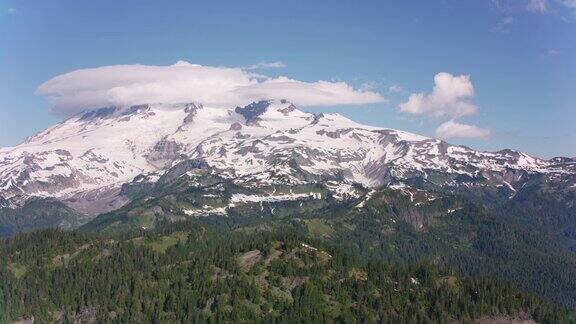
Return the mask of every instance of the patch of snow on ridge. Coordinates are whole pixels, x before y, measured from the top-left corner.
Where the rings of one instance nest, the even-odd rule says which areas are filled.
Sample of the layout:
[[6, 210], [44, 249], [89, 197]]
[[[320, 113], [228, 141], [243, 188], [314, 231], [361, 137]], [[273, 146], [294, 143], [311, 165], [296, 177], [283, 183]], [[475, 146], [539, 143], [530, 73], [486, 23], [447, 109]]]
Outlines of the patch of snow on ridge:
[[318, 251], [318, 249], [314, 247], [304, 243], [301, 243], [301, 246], [307, 249], [314, 251]]
[[394, 133], [398, 136], [400, 140], [414, 142], [418, 142], [423, 141], [431, 139], [430, 138], [419, 135], [398, 130], [393, 130]]
[[372, 198], [372, 197], [376, 191], [377, 190], [372, 190], [368, 192], [365, 197], [360, 203], [356, 205], [356, 208], [363, 208], [368, 200]]
[[393, 190], [397, 190], [410, 197], [410, 201], [413, 202], [414, 200], [414, 195], [410, 189], [411, 188], [404, 183], [400, 182], [401, 183], [390, 185], [389, 188]]
[[227, 215], [227, 211], [226, 207], [221, 207], [213, 208], [209, 206], [205, 206], [201, 209], [187, 209], [181, 210], [188, 216], [194, 216], [213, 215]]
[[328, 181], [326, 184], [326, 188], [331, 192], [333, 197], [337, 200], [344, 200], [348, 198], [357, 198], [361, 195], [358, 191], [353, 185], [341, 182], [332, 181]]
[[448, 209], [447, 211], [447, 214], [450, 214], [457, 211], [462, 209], [462, 207], [458, 208], [452, 209]]
[[265, 196], [257, 195], [233, 194], [231, 198], [231, 203], [236, 203], [259, 202], [275, 202], [284, 201], [297, 200], [309, 198], [316, 199], [321, 199], [323, 194], [314, 192], [304, 193], [294, 194], [296, 193], [289, 194], [271, 195]]

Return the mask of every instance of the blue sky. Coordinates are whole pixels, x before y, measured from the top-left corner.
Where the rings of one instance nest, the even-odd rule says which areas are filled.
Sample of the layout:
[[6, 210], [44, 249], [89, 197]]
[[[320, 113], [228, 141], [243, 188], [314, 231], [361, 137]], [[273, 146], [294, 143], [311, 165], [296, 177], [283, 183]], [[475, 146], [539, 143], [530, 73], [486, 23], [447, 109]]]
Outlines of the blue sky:
[[[439, 126], [447, 122], [470, 125], [490, 132], [490, 136], [454, 137], [447, 141], [485, 150], [495, 150], [510, 147], [543, 157], [576, 155], [576, 2], [572, 0], [465, 1], [457, 0], [431, 1], [282, 1], [219, 1], [195, 3], [186, 1], [40, 1], [7, 0], [0, 2], [0, 146], [10, 146], [63, 118], [49, 113], [52, 104], [36, 90], [41, 84], [58, 75], [80, 69], [122, 64], [136, 64], [169, 66], [180, 60], [208, 66], [246, 67], [262, 62], [282, 62], [286, 67], [254, 70], [270, 77], [285, 76], [307, 82], [321, 80], [345, 82], [359, 91], [372, 91], [386, 99], [372, 103], [304, 108], [314, 112], [338, 112], [362, 123], [405, 130], [428, 136], [436, 136]], [[467, 85], [473, 86], [473, 93], [458, 99], [475, 106], [475, 113], [456, 116], [415, 109], [419, 113], [408, 113], [400, 108], [412, 94], [420, 93], [427, 99], [421, 105], [444, 104], [433, 99], [434, 76], [443, 71], [454, 77], [468, 76]]]

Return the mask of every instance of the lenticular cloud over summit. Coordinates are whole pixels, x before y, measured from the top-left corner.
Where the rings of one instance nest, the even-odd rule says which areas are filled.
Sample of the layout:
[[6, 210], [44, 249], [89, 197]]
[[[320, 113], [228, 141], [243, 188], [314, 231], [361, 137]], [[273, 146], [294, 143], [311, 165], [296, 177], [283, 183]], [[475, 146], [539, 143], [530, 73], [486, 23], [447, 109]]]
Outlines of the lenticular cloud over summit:
[[167, 66], [133, 65], [119, 65], [82, 69], [59, 75], [45, 82], [38, 88], [37, 93], [48, 97], [53, 105], [52, 112], [59, 115], [70, 115], [86, 109], [115, 105], [131, 105], [149, 103], [167, 103], [198, 102], [216, 107], [228, 107], [265, 99], [287, 99], [300, 106], [318, 106], [373, 103], [384, 101], [383, 97], [375, 92], [356, 89], [344, 82], [331, 82], [327, 81], [305, 82], [285, 77], [271, 78], [250, 72], [242, 68], [204, 66], [180, 61], [173, 65]]

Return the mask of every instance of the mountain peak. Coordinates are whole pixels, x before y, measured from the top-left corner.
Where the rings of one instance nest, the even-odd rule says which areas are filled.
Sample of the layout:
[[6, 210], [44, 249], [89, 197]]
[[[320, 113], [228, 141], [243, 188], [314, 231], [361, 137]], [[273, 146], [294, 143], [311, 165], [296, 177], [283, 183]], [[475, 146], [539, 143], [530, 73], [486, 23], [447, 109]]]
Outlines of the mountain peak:
[[215, 171], [232, 178], [252, 179], [255, 185], [267, 185], [284, 181], [295, 183], [337, 178], [349, 183], [357, 183], [370, 187], [385, 185], [394, 179], [398, 181], [431, 173], [443, 173], [448, 184], [454, 175], [476, 178], [480, 175], [493, 178], [493, 182], [501, 181], [510, 170], [547, 174], [574, 174], [574, 167], [557, 159], [546, 161], [530, 157], [517, 151], [507, 150], [493, 153], [482, 152], [405, 132], [359, 124], [339, 114], [322, 114], [316, 115], [299, 110], [287, 100], [263, 100], [232, 109], [205, 107], [199, 103], [133, 105], [128, 107], [105, 107], [86, 112], [56, 125], [32, 137], [20, 146], [0, 149], [0, 197], [8, 198], [23, 195], [66, 199], [85, 192], [113, 190], [143, 174], [161, 174], [180, 161], [188, 159], [204, 160]]

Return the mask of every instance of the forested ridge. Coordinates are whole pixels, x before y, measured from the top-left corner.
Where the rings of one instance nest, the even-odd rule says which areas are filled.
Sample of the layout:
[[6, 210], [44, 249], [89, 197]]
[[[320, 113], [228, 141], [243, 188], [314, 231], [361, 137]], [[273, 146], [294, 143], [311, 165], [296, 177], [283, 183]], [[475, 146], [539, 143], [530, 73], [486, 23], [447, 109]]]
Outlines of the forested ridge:
[[230, 230], [203, 220], [194, 220], [182, 223], [166, 224], [151, 231], [141, 231], [108, 237], [72, 231], [46, 230], [3, 239], [0, 250], [0, 321], [5, 322], [30, 316], [39, 322], [72, 322], [76, 320], [96, 320], [100, 322], [310, 322], [447, 322], [455, 320], [467, 322], [482, 318], [527, 318], [546, 323], [567, 323], [576, 320], [573, 313], [518, 290], [511, 284], [485, 277], [460, 277], [456, 272], [426, 263], [403, 265], [378, 258], [365, 258], [353, 255], [325, 241], [311, 238], [308, 232], [296, 226], [279, 226], [270, 230]]
[[[576, 254], [568, 249], [562, 241], [542, 228], [521, 220], [521, 211], [510, 212], [506, 217], [488, 210], [467, 198], [442, 192], [433, 200], [416, 197], [425, 203], [414, 202], [411, 197], [399, 191], [384, 189], [374, 192], [368, 200], [335, 200], [319, 186], [307, 190], [320, 190], [326, 199], [244, 204], [228, 209], [228, 217], [217, 216], [200, 218], [205, 222], [222, 231], [265, 231], [280, 227], [296, 228], [311, 237], [340, 248], [348, 254], [370, 260], [385, 260], [403, 264], [427, 262], [456, 270], [460, 275], [490, 277], [512, 283], [522, 290], [531, 292], [542, 298], [564, 307], [576, 308]], [[182, 190], [169, 188], [151, 198], [137, 199], [117, 211], [101, 215], [81, 228], [87, 231], [112, 235], [154, 227], [172, 221], [175, 216], [169, 210], [179, 210], [182, 204], [193, 201], [201, 205], [208, 203], [204, 190], [183, 186]]]

